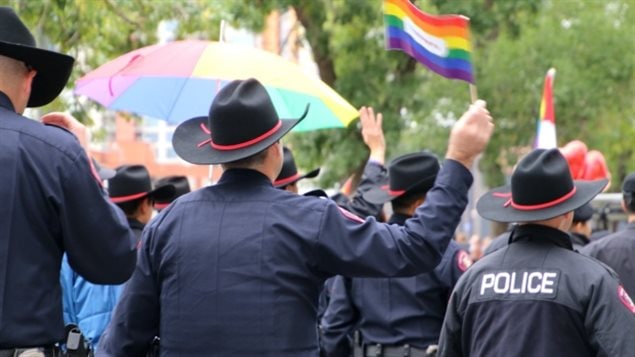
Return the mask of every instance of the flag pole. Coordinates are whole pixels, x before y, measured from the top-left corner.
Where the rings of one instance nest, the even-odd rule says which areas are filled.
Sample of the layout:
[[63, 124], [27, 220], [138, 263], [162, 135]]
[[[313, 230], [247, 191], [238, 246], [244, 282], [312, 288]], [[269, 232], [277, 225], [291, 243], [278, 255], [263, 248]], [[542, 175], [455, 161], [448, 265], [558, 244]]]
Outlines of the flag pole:
[[469, 86], [471, 101], [471, 103], [475, 103], [478, 98], [477, 89], [477, 88], [474, 84], [470, 83]]

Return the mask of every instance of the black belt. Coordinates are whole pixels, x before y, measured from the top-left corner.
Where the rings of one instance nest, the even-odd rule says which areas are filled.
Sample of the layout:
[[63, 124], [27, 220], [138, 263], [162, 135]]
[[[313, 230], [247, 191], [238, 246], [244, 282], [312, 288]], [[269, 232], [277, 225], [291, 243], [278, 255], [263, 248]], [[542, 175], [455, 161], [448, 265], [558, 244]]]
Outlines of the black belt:
[[388, 346], [377, 344], [367, 344], [363, 346], [356, 346], [355, 348], [360, 350], [362, 356], [365, 357], [427, 357], [426, 351], [418, 348], [407, 345], [397, 346]]
[[0, 349], [0, 357], [57, 357], [61, 356], [60, 350], [56, 347], [31, 347], [29, 348], [20, 348], [4, 349]]

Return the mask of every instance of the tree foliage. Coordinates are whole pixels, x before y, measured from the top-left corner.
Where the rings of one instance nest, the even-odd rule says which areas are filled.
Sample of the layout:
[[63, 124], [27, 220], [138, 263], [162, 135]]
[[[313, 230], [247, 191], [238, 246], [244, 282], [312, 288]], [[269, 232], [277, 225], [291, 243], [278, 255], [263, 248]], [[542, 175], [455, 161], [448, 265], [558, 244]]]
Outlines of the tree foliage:
[[[266, 15], [274, 10], [294, 9], [310, 44], [322, 78], [355, 106], [370, 105], [383, 112], [389, 157], [415, 150], [430, 149], [442, 157], [447, 142], [448, 128], [469, 105], [469, 92], [466, 83], [443, 79], [400, 52], [384, 50], [384, 30], [382, 4], [380, 0], [234, 0], [230, 1], [76, 0], [0, 0], [14, 7], [40, 38], [82, 59], [73, 79], [104, 62], [130, 50], [155, 43], [157, 24], [164, 19], [179, 19], [179, 38], [217, 39], [221, 19], [229, 20], [233, 25], [261, 31]], [[494, 138], [480, 163], [491, 185], [502, 183], [505, 166], [512, 165], [533, 142], [544, 75], [551, 66], [557, 69], [554, 91], [559, 145], [578, 138], [605, 154], [616, 182], [627, 172], [635, 170], [635, 154], [628, 139], [635, 134], [635, 29], [634, 4], [628, 0], [557, 1], [553, 0], [465, 0], [461, 1], [417, 0], [415, 5], [430, 13], [458, 13], [470, 17], [476, 78], [480, 97], [487, 100], [497, 126]], [[348, 128], [293, 134], [289, 139], [301, 167], [323, 166], [322, 184], [328, 186], [345, 177], [364, 162], [367, 153], [355, 122]]]

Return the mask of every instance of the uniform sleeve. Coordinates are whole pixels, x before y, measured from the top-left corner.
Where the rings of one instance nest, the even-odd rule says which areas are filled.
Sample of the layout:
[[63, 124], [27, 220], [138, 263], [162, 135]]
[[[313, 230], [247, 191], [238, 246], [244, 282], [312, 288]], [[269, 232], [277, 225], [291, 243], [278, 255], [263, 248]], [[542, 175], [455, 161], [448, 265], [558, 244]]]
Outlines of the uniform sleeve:
[[383, 204], [374, 204], [367, 201], [363, 196], [363, 194], [383, 182], [387, 180], [388, 177], [386, 168], [382, 165], [373, 161], [369, 161], [365, 167], [361, 180], [349, 204], [349, 207], [344, 207], [359, 217], [364, 217], [377, 216], [383, 208]]
[[88, 159], [83, 150], [76, 158], [65, 167], [61, 167], [63, 177], [61, 201], [58, 208], [64, 246], [67, 253], [70, 266], [80, 275], [89, 281], [98, 284], [119, 284], [125, 282], [133, 271], [135, 263], [135, 255], [134, 238], [123, 213], [107, 199], [105, 193], [91, 173]]
[[155, 228], [151, 225], [144, 230], [141, 247], [139, 249], [136, 268], [131, 278], [126, 284], [113, 314], [111, 322], [105, 332], [101, 337], [99, 345], [99, 356], [144, 356], [149, 349], [154, 336], [158, 336], [160, 319], [159, 288], [157, 284], [157, 262], [152, 259], [157, 256], [153, 250], [152, 236]]
[[437, 354], [440, 357], [458, 357], [463, 356], [461, 345], [462, 335], [461, 327], [462, 323], [462, 316], [460, 304], [461, 303], [462, 291], [458, 285], [452, 294], [447, 308], [440, 335], [439, 340], [439, 348]]
[[459, 279], [472, 263], [471, 259], [468, 252], [460, 248], [458, 244], [454, 241], [451, 241], [442, 259], [441, 263], [434, 269], [434, 273], [447, 289], [448, 293], [446, 297], [449, 298], [451, 292]]
[[359, 312], [352, 302], [349, 289], [351, 284], [350, 278], [338, 276], [334, 278], [331, 290], [331, 297], [327, 309], [321, 322], [322, 334], [322, 341], [321, 346], [325, 355], [331, 357], [345, 357], [351, 355], [351, 347], [349, 339], [359, 318]]
[[601, 279], [591, 288], [589, 304], [585, 318], [585, 327], [590, 338], [590, 342], [598, 351], [597, 356], [631, 356], [635, 350], [635, 340], [631, 337], [635, 335], [635, 306], [631, 299], [615, 277], [606, 276]]
[[469, 171], [460, 163], [450, 160], [446, 160], [433, 188], [429, 191], [425, 203], [417, 209], [414, 217], [406, 221], [404, 226], [381, 224], [370, 218], [364, 222], [355, 218], [352, 214], [344, 212], [331, 202], [326, 204], [322, 217], [316, 244], [316, 264], [320, 270], [334, 275], [357, 276], [410, 276], [431, 271], [438, 264], [452, 237], [467, 203], [467, 192], [472, 182], [472, 177]]

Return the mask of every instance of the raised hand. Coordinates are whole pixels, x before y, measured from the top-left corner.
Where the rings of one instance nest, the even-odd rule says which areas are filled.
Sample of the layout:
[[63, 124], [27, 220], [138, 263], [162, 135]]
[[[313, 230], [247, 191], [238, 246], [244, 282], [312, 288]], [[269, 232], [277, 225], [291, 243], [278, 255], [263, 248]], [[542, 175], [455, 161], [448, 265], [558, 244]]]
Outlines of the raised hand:
[[364, 142], [370, 150], [370, 158], [384, 165], [386, 146], [382, 126], [383, 114], [378, 112], [376, 116], [372, 107], [361, 107], [359, 112], [360, 114], [361, 132]]
[[490, 139], [494, 129], [494, 125], [493, 120], [489, 112], [486, 108], [486, 102], [482, 100], [478, 100], [470, 106], [470, 107], [453, 126], [450, 135], [446, 158], [455, 160], [461, 163], [469, 169], [470, 169], [475, 158], [479, 154], [484, 150]]

